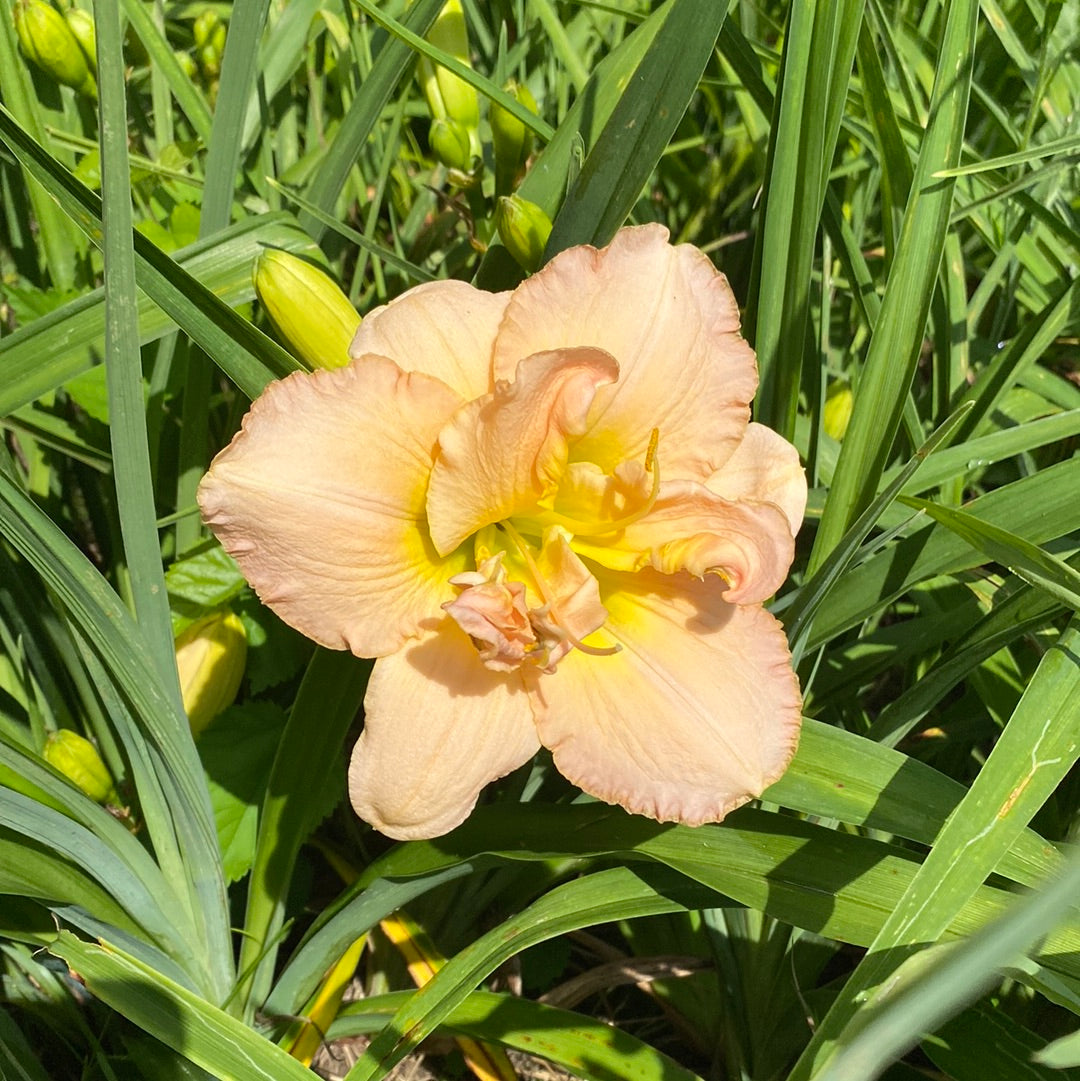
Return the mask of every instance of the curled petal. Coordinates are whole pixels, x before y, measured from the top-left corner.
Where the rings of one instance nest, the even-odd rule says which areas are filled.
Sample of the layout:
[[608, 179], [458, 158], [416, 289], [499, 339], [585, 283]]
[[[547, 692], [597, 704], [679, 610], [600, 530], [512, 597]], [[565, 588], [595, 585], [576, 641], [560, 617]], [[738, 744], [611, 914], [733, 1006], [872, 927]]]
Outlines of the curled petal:
[[807, 499], [807, 481], [796, 448], [782, 437], [763, 425], [751, 422], [742, 441], [723, 467], [706, 480], [707, 487], [725, 499], [773, 503], [783, 511], [789, 522], [792, 535], [797, 535], [804, 516]]
[[464, 552], [441, 559], [430, 544], [425, 517], [425, 498], [437, 433], [462, 400], [444, 383], [420, 373], [406, 374], [386, 358], [372, 358], [336, 370], [294, 374], [270, 386], [252, 407], [234, 441], [217, 456], [199, 488], [198, 500], [206, 521], [238, 564], [261, 599], [289, 624], [328, 648], [347, 648], [361, 656], [377, 656], [394, 650], [453, 595], [446, 579], [465, 568]]
[[785, 580], [794, 556], [794, 541], [786, 515], [773, 503], [747, 503], [728, 501], [695, 482], [677, 481], [661, 485], [659, 497], [647, 515], [615, 534], [593, 538], [580, 537], [575, 540], [576, 550], [611, 569], [630, 572], [649, 567], [670, 575], [685, 571], [699, 578], [709, 574], [719, 575], [729, 586], [724, 599], [733, 604], [757, 604], [772, 595]]
[[720, 820], [730, 811], [758, 795], [783, 773], [796, 748], [801, 717], [801, 700], [782, 627], [759, 606], [733, 606], [722, 600], [722, 582], [647, 572], [631, 576], [606, 575], [601, 584], [609, 615], [604, 631], [622, 646], [620, 653], [596, 658], [574, 651], [565, 658], [553, 676], [530, 676], [529, 684], [540, 741], [552, 751], [557, 768], [577, 786], [600, 799], [656, 819], [696, 825]]
[[495, 335], [511, 294], [507, 292], [491, 294], [460, 281], [447, 279], [418, 286], [367, 314], [354, 337], [348, 353], [354, 359], [370, 353], [393, 359], [404, 371], [419, 371], [439, 378], [468, 401], [492, 390], [491, 360]]
[[366, 725], [353, 751], [349, 773], [349, 796], [358, 815], [386, 835], [400, 840], [436, 837], [457, 826], [468, 816], [483, 786], [525, 763], [540, 747], [520, 675], [495, 672], [484, 666], [468, 636], [450, 619], [443, 619], [436, 629], [376, 663], [365, 698]]
[[506, 672], [516, 670], [537, 647], [536, 635], [532, 627], [526, 605], [525, 588], [521, 582], [508, 580], [501, 564], [503, 552], [489, 559], [478, 571], [457, 575], [451, 583], [463, 587], [461, 594], [454, 600], [443, 605], [444, 609], [471, 638], [481, 660], [490, 670]]
[[667, 230], [657, 224], [620, 230], [610, 245], [600, 251], [587, 245], [567, 249], [514, 290], [496, 339], [493, 367], [495, 379], [512, 377], [518, 359], [535, 352], [573, 346], [593, 346], [611, 353], [621, 365], [619, 382], [598, 392], [587, 435], [574, 447], [573, 460], [595, 462], [610, 474], [620, 462], [644, 457], [653, 428], [659, 429], [661, 454], [667, 477], [704, 480], [727, 460], [743, 435], [757, 383], [755, 354], [740, 335], [738, 309], [727, 280], [699, 250], [687, 245], [669, 246]]
[[478, 529], [535, 506], [542, 499], [553, 495], [566, 464], [569, 438], [581, 435], [597, 388], [618, 378], [618, 365], [601, 349], [565, 349], [531, 356], [520, 362], [514, 382], [497, 382], [494, 392], [463, 405], [439, 434], [439, 455], [431, 477], [427, 506], [432, 539], [439, 552], [451, 551]]

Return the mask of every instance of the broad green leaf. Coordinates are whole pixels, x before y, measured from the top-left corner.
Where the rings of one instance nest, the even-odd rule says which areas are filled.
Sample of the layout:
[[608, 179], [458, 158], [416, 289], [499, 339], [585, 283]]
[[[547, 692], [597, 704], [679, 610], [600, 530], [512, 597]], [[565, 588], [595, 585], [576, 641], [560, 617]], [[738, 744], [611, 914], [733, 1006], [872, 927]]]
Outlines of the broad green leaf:
[[859, 388], [811, 559], [811, 568], [816, 569], [871, 500], [887, 462], [919, 354], [949, 222], [954, 181], [932, 179], [937, 169], [953, 167], [959, 159], [970, 90], [978, 7], [978, 0], [951, 0], [946, 9], [945, 29], [937, 51], [938, 61], [927, 129], [922, 141], [911, 190], [879, 315], [863, 367]]
[[[447, 1014], [438, 1030], [493, 1043], [541, 1057], [588, 1081], [694, 1081], [698, 1077], [655, 1049], [616, 1026], [594, 1018], [503, 993], [473, 991]], [[377, 1032], [385, 1023], [387, 1016], [402, 1008], [410, 993], [395, 992], [345, 1006], [328, 1031], [328, 1040]]]
[[[0, 383], [0, 414], [6, 414], [48, 393], [101, 360], [104, 338], [104, 289], [97, 289], [0, 339], [0, 366], [5, 374]], [[231, 308], [253, 299], [252, 266], [262, 247], [282, 248], [295, 254], [311, 256], [315, 250], [309, 238], [301, 232], [289, 215], [280, 213], [252, 216], [207, 241], [199, 242], [176, 253], [175, 259], [188, 273]], [[140, 345], [144, 345], [175, 329], [176, 324], [141, 291], [138, 295]]]
[[608, 243], [628, 216], [688, 106], [707, 63], [726, 14], [726, 7], [711, 0], [669, 0], [664, 21], [619, 99], [554, 220], [545, 254], [548, 258], [573, 244], [590, 243], [600, 247]]
[[151, 1035], [223, 1081], [310, 1081], [311, 1073], [295, 1059], [242, 1023], [113, 945], [102, 942], [83, 942], [68, 932], [61, 932], [49, 950], [64, 959], [97, 998]]
[[[936, 942], [1006, 851], [1080, 756], [1080, 666], [1075, 659], [1080, 642], [1080, 626], [1074, 622], [1045, 656], [1014, 713], [970, 790], [945, 824], [925, 862], [883, 924], [871, 948], [820, 1025], [792, 1075], [793, 1079], [814, 1076], [824, 1063], [833, 1063], [839, 1071], [841, 1050], [850, 1040], [863, 996], [894, 974], [903, 956], [922, 944]], [[1041, 895], [1048, 909], [1030, 923], [1017, 918], [1028, 937], [1014, 943], [1011, 951], [1017, 954], [1046, 927], [1048, 912], [1062, 910], [1062, 896], [1055, 886]], [[1080, 880], [1080, 864], [1073, 864], [1063, 882]], [[1009, 937], [1003, 934], [993, 940], [999, 947]], [[1011, 958], [995, 953], [999, 966]]]

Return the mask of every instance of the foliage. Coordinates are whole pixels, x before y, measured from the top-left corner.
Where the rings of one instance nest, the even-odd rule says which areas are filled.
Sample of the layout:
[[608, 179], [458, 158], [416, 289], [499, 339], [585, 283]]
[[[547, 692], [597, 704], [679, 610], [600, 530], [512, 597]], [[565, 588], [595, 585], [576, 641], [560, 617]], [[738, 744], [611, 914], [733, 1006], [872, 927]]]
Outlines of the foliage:
[[[38, 7], [29, 58], [15, 28], [27, 0], [0, 1], [0, 428], [0, 1073], [30, 1078], [285, 1078], [311, 1076], [295, 1017], [311, 1018], [338, 1048], [371, 1035], [348, 1080], [380, 1078], [404, 1057], [426, 1054], [447, 1077], [467, 1067], [438, 1033], [537, 1054], [578, 1077], [770, 1079], [1064, 1077], [1079, 1063], [1080, 933], [1076, 909], [1080, 731], [1080, 366], [1079, 6], [1059, 0], [733, 0], [464, 0], [470, 49], [449, 55], [432, 29], [443, 0], [194, 3], [111, 0]], [[496, 233], [497, 198], [511, 189], [541, 227], [526, 263], [580, 242], [605, 243], [624, 221], [656, 221], [712, 254], [739, 296], [762, 374], [757, 417], [796, 441], [813, 491], [792, 580], [771, 607], [789, 630], [808, 717], [795, 763], [758, 805], [699, 829], [658, 825], [581, 799], [542, 758], [495, 786], [466, 825], [439, 841], [389, 845], [342, 806], [344, 756], [357, 730], [369, 662], [312, 648], [262, 607], [197, 519], [194, 486], [259, 389], [298, 365], [255, 300], [252, 274], [260, 252], [284, 250], [331, 271], [361, 314], [419, 282], [450, 276], [508, 289], [524, 274]], [[194, 740], [179, 694], [173, 636], [228, 605], [242, 620], [249, 645], [240, 698]], [[448, 961], [418, 990], [382, 923], [404, 907]], [[44, 752], [67, 729], [91, 740], [114, 783], [83, 790]], [[353, 985], [364, 993], [342, 1009], [337, 964], [370, 932]], [[445, 61], [466, 111], [424, 96]], [[488, 1069], [540, 1077], [534, 1060], [490, 1057]], [[92, 14], [97, 52], [69, 35]]]

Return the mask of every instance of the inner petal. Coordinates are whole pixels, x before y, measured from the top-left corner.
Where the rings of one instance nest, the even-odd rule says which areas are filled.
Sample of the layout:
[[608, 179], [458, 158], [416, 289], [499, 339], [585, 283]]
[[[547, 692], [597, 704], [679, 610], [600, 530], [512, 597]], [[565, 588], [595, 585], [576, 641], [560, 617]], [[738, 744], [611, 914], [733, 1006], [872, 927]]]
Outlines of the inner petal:
[[537, 509], [543, 500], [553, 498], [567, 464], [569, 441], [582, 435], [597, 388], [618, 378], [618, 365], [612, 356], [595, 348], [576, 348], [536, 354], [521, 361], [514, 382], [498, 382], [494, 391], [463, 405], [442, 429], [438, 438], [439, 452], [428, 487], [427, 508], [432, 540], [438, 552], [446, 554], [484, 526]]

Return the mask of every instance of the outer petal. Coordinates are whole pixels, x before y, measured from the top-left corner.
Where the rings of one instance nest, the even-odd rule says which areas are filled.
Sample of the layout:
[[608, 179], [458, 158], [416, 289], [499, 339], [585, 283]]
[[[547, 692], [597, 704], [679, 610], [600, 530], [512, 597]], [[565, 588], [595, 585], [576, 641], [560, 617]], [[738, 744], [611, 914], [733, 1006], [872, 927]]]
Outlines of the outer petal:
[[718, 820], [765, 789], [783, 773], [797, 746], [802, 701], [781, 626], [761, 608], [726, 605], [720, 595], [724, 585], [713, 578], [703, 583], [685, 576], [671, 577], [649, 572], [625, 578], [628, 588], [604, 593], [610, 616], [604, 630], [624, 648], [615, 656], [591, 657], [576, 651], [564, 658], [554, 676], [535, 676], [530, 686], [540, 741], [552, 750], [557, 768], [572, 782], [598, 798], [652, 818], [695, 825]]
[[358, 815], [386, 835], [400, 839], [430, 838], [444, 833], [461, 823], [471, 811], [483, 786], [526, 762], [540, 748], [520, 674], [495, 673], [482, 664], [473, 645], [452, 620], [446, 618], [436, 630], [376, 664], [367, 690], [365, 728], [354, 749], [349, 772], [349, 796]]
[[758, 381], [754, 353], [740, 335], [737, 305], [727, 281], [701, 252], [690, 246], [670, 246], [665, 228], [654, 225], [622, 229], [603, 251], [584, 245], [566, 250], [514, 290], [495, 343], [494, 372], [496, 379], [511, 376], [518, 359], [537, 351], [572, 346], [594, 346], [610, 352], [620, 364], [620, 382], [598, 393], [587, 436], [574, 448], [574, 461], [594, 461], [609, 473], [623, 460], [643, 457], [654, 427], [660, 431], [659, 451], [666, 477], [704, 479], [727, 460], [743, 434]]
[[598, 349], [569, 349], [527, 357], [519, 366], [513, 383], [499, 382], [493, 393], [465, 404], [439, 434], [439, 455], [431, 477], [427, 504], [433, 542], [440, 552], [450, 551], [479, 528], [531, 508], [541, 499], [554, 493], [566, 464], [569, 439], [582, 433], [597, 388], [618, 378], [618, 366], [610, 356]]
[[670, 575], [684, 570], [699, 578], [711, 572], [717, 574], [730, 585], [723, 598], [731, 604], [757, 604], [772, 595], [785, 580], [794, 556], [794, 541], [786, 515], [773, 503], [730, 502], [696, 482], [677, 481], [661, 485], [658, 499], [647, 515], [617, 534], [592, 538], [579, 536], [574, 543], [579, 552], [611, 569], [630, 572], [649, 567]]
[[323, 645], [370, 657], [393, 651], [428, 618], [441, 617], [440, 604], [455, 595], [446, 579], [465, 568], [464, 554], [440, 560], [427, 535], [424, 504], [437, 433], [462, 400], [442, 382], [419, 373], [407, 374], [385, 358], [373, 358], [335, 370], [294, 374], [272, 385], [254, 404], [233, 442], [217, 456], [197, 493], [203, 516], [265, 603], [291, 625]]
[[706, 483], [709, 488], [726, 499], [773, 503], [780, 507], [789, 521], [792, 535], [797, 535], [804, 516], [807, 499], [807, 481], [796, 448], [781, 436], [763, 425], [752, 422], [735, 452], [722, 468], [711, 476]]
[[392, 358], [404, 371], [419, 371], [440, 378], [468, 401], [492, 390], [491, 360], [495, 335], [511, 295], [508, 291], [495, 294], [479, 290], [465, 282], [448, 280], [424, 284], [407, 291], [386, 305], [373, 310], [363, 320], [352, 341], [348, 354], [355, 359], [370, 353]]

